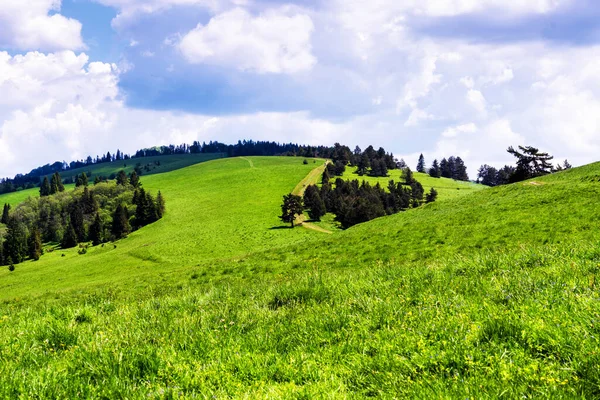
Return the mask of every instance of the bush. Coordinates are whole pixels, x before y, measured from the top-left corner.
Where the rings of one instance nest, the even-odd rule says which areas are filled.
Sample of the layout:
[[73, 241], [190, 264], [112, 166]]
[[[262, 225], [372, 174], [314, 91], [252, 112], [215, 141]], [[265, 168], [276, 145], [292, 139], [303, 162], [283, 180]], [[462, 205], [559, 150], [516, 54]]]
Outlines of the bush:
[[10, 272], [12, 272], [16, 269], [15, 268], [14, 264], [10, 264], [8, 268]]

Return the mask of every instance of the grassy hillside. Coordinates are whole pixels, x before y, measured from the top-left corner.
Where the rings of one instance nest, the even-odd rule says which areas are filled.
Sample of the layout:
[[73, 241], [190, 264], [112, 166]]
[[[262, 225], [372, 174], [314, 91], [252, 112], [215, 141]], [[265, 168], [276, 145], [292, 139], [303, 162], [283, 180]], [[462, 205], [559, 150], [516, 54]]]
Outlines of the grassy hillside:
[[[446, 178], [433, 178], [424, 173], [413, 172], [414, 178], [423, 185], [426, 193], [433, 187], [438, 191], [440, 200], [445, 199], [451, 199], [472, 193], [486, 188], [486, 186], [469, 182], [457, 181]], [[397, 183], [403, 181], [400, 170], [392, 170], [388, 171], [388, 177], [382, 177], [360, 176], [356, 173], [357, 167], [349, 167], [341, 178], [348, 180], [353, 180], [366, 181], [372, 184], [379, 183], [382, 187], [387, 188], [389, 181], [393, 180]]]
[[[168, 172], [183, 168], [200, 163], [216, 159], [223, 158], [224, 154], [218, 153], [213, 154], [197, 154], [158, 156], [139, 158], [108, 163], [97, 164], [61, 172], [61, 178], [65, 179], [69, 179], [86, 172], [92, 183], [95, 176], [99, 176], [108, 177], [123, 170], [129, 175], [138, 163], [143, 170], [143, 176]], [[39, 188], [34, 188], [6, 194], [0, 195], [0, 204], [8, 203], [14, 206], [20, 203], [30, 197], [35, 197], [39, 196]], [[73, 186], [67, 186], [69, 189]]]
[[145, 189], [155, 193], [160, 189], [167, 201], [167, 213], [160, 221], [133, 233], [124, 241], [92, 249], [83, 257], [74, 249], [46, 254], [37, 262], [27, 262], [19, 265], [19, 274], [10, 274], [5, 270], [0, 271], [0, 298], [20, 296], [64, 289], [81, 288], [94, 284], [113, 283], [125, 284], [131, 289], [130, 285], [148, 275], [155, 279], [161, 273], [179, 268], [190, 268], [200, 265], [210, 265], [217, 260], [243, 256], [250, 252], [269, 249], [314, 237], [317, 233], [301, 229], [287, 229], [278, 219], [282, 195], [291, 191], [317, 164], [303, 165], [302, 159], [285, 157], [253, 157], [252, 159], [236, 158], [207, 162], [183, 169], [174, 174], [160, 174], [143, 177], [142, 182]]
[[[85, 256], [52, 254], [45, 260], [20, 266], [14, 273], [0, 272], [0, 323], [3, 333], [0, 337], [0, 397], [118, 397], [141, 398], [185, 397], [310, 398], [316, 397], [453, 398], [596, 398], [600, 395], [600, 347], [597, 323], [600, 317], [598, 286], [600, 269], [599, 226], [600, 163], [527, 182], [472, 193], [380, 219], [329, 236], [305, 229], [274, 229], [281, 194], [291, 190], [313, 167], [294, 159], [251, 158], [255, 168], [242, 158], [217, 161], [144, 179], [145, 188], [161, 188], [167, 197], [169, 214], [158, 223], [138, 231], [128, 239]], [[211, 219], [219, 212], [229, 219]]]

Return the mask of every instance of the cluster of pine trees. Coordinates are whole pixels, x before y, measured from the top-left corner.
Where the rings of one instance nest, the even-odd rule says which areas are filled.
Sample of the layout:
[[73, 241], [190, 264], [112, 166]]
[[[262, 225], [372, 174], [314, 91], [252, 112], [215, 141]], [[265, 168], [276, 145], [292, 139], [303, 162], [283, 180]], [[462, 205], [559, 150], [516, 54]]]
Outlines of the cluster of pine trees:
[[[419, 182], [415, 180], [410, 169], [406, 168], [403, 172], [403, 182], [397, 183], [390, 179], [386, 190], [378, 184], [372, 185], [364, 181], [360, 184], [358, 180], [348, 181], [338, 178], [331, 184], [328, 172], [324, 171], [321, 187], [314, 185], [308, 186], [304, 194], [303, 206], [312, 220], [319, 220], [327, 213], [335, 213], [335, 218], [344, 229], [360, 223], [368, 221], [378, 217], [394, 214], [406, 209], [435, 201], [438, 193], [432, 188], [430, 192], [425, 194], [423, 187]], [[285, 215], [285, 209], [289, 210], [284, 201], [282, 218]]]
[[116, 182], [102, 182], [90, 187], [84, 176], [78, 177], [81, 184], [73, 191], [67, 192], [58, 184], [60, 177], [57, 173], [48, 183], [48, 194], [41, 194], [46, 192], [46, 185], [42, 185], [39, 198], [30, 198], [13, 209], [5, 203], [0, 222], [6, 225], [5, 233], [0, 236], [0, 265], [15, 265], [27, 259], [38, 260], [43, 252], [42, 243], [58, 243], [63, 248], [72, 248], [81, 243], [90, 242], [95, 246], [108, 241], [123, 238], [132, 231], [154, 222], [163, 217], [165, 209], [165, 202], [160, 190], [156, 198], [142, 188], [138, 176], [133, 172], [129, 177], [121, 171]]
[[462, 181], [468, 181], [469, 179], [466, 166], [463, 160], [459, 157], [452, 156], [448, 158], [443, 158], [439, 163], [436, 158], [429, 169], [427, 170], [424, 156], [421, 154], [418, 161], [416, 171], [422, 173], [427, 173], [434, 178], [447, 178]]

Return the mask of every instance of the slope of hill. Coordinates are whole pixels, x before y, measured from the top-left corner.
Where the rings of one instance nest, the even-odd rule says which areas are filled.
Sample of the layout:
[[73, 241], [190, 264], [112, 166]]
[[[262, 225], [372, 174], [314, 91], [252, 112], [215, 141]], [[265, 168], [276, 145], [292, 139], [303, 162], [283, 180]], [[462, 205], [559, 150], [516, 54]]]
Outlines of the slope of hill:
[[[90, 165], [85, 167], [64, 171], [60, 173], [62, 179], [71, 179], [85, 172], [91, 182], [98, 176], [107, 178], [123, 170], [129, 175], [138, 165], [142, 170], [143, 177], [144, 176], [168, 172], [183, 168], [200, 163], [225, 157], [223, 153], [209, 153], [205, 154], [191, 154], [179, 155], [157, 156], [138, 158]], [[14, 206], [20, 203], [29, 197], [35, 197], [39, 196], [39, 188], [33, 188], [5, 194], [0, 194], [0, 204], [8, 203]], [[67, 188], [72, 188], [72, 185], [66, 185]]]
[[[241, 159], [212, 162], [180, 171], [175, 179], [167, 174], [146, 178], [145, 188], [179, 191], [167, 196], [169, 216], [112, 247], [85, 256], [52, 254], [46, 264], [25, 264], [11, 275], [0, 271], [0, 323], [4, 333], [0, 338], [0, 397], [202, 397], [303, 398], [320, 397], [475, 398], [597, 398], [600, 394], [600, 347], [597, 322], [600, 318], [598, 229], [600, 163], [523, 183], [476, 192], [366, 223], [332, 235], [300, 229], [274, 229], [280, 195], [292, 189], [312, 168], [299, 162], [253, 158], [257, 172]], [[216, 211], [223, 215], [223, 223], [197, 220]], [[214, 165], [226, 162], [230, 172]], [[239, 173], [240, 162], [249, 166]], [[38, 299], [27, 296], [49, 293]], [[190, 223], [183, 216], [194, 214]], [[242, 200], [244, 207], [231, 206]]]

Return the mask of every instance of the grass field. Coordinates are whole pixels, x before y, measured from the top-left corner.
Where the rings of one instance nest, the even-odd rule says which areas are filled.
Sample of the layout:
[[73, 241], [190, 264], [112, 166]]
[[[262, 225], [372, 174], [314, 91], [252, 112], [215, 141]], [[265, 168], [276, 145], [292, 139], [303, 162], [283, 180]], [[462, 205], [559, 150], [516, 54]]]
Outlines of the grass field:
[[[112, 174], [116, 174], [123, 169], [129, 175], [138, 163], [143, 167], [148, 166], [148, 170], [144, 170], [142, 176], [150, 175], [168, 172], [183, 168], [200, 163], [225, 157], [220, 153], [214, 154], [197, 154], [158, 156], [139, 158], [108, 163], [103, 163], [61, 172], [61, 179], [67, 179], [72, 178], [83, 173], [87, 173], [90, 182], [93, 182], [95, 176], [99, 176], [108, 177]], [[25, 200], [29, 197], [39, 197], [39, 188], [33, 188], [0, 195], [0, 204], [8, 203], [13, 206], [17, 205]], [[66, 185], [67, 188], [72, 188], [72, 185]]]
[[153, 191], [160, 188], [167, 199], [168, 215], [113, 246], [96, 249], [83, 256], [68, 252], [46, 255], [37, 263], [20, 264], [15, 272], [0, 271], [0, 398], [230, 398], [596, 398], [600, 396], [599, 290], [600, 257], [599, 226], [600, 163], [527, 182], [478, 191], [379, 219], [330, 235], [304, 229], [268, 229], [281, 226], [276, 217], [282, 194], [288, 192], [314, 168], [297, 159], [253, 158], [228, 160], [213, 161], [171, 173], [144, 177], [144, 187]]
[[[463, 196], [486, 188], [486, 186], [470, 182], [457, 181], [446, 178], [433, 178], [424, 173], [413, 172], [414, 178], [423, 185], [426, 193], [433, 187], [438, 191], [439, 200], [451, 199]], [[374, 184], [379, 183], [383, 188], [387, 188], [389, 181], [393, 179], [396, 183], [403, 182], [400, 170], [390, 170], [387, 177], [373, 177], [366, 175], [360, 176], [356, 173], [357, 167], [348, 167], [342, 177], [342, 179], [349, 180], [357, 180], [360, 182], [365, 181]]]

